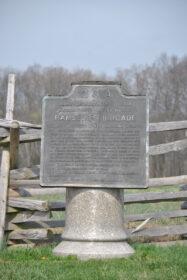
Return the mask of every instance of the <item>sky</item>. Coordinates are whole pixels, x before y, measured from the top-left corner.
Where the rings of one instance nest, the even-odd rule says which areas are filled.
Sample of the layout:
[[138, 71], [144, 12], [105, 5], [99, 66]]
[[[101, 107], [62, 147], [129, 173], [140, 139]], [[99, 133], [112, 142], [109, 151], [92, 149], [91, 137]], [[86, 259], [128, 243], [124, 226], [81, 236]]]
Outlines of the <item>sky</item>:
[[29, 66], [36, 63], [46, 66], [61, 66], [71, 71], [78, 68], [91, 70], [97, 74], [105, 73], [108, 75], [114, 75], [117, 68], [128, 68], [135, 64], [140, 65], [151, 64], [161, 53], [165, 53], [182, 57], [187, 54], [187, 0], [0, 0], [0, 68], [13, 67], [20, 70], [24, 70]]

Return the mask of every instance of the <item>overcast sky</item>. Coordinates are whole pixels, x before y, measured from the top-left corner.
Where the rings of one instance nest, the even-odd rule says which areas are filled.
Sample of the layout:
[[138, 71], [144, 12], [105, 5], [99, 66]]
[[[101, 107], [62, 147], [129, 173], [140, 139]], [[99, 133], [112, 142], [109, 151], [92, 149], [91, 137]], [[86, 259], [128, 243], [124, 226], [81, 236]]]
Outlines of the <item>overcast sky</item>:
[[118, 67], [126, 68], [134, 64], [151, 64], [161, 53], [165, 52], [169, 55], [176, 55], [181, 57], [187, 54], [187, 0], [71, 0], [0, 0], [0, 67], [4, 67], [11, 66], [20, 69], [25, 69], [34, 63], [38, 63], [44, 66], [62, 66], [70, 70], [78, 68], [90, 69], [95, 73], [100, 73], [104, 72], [109, 75], [113, 75]]

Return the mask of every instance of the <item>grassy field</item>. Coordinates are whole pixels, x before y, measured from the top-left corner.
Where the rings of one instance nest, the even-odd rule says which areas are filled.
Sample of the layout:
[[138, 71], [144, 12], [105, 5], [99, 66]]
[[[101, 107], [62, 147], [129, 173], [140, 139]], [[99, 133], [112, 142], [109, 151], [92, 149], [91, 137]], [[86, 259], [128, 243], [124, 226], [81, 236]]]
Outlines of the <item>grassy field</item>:
[[82, 261], [78, 260], [74, 255], [63, 259], [58, 257], [54, 257], [51, 252], [53, 247], [40, 247], [32, 249], [5, 249], [0, 252], [0, 280], [40, 280], [44, 279], [51, 280], [74, 280], [72, 279], [81, 280], [100, 280], [104, 279], [109, 280], [117, 280], [121, 279], [132, 280], [144, 279], [157, 280], [165, 279], [170, 280], [187, 280], [187, 246], [182, 246], [178, 244], [167, 248], [162, 248], [151, 245], [134, 244], [133, 246], [136, 252], [135, 254], [127, 259], [96, 260]]

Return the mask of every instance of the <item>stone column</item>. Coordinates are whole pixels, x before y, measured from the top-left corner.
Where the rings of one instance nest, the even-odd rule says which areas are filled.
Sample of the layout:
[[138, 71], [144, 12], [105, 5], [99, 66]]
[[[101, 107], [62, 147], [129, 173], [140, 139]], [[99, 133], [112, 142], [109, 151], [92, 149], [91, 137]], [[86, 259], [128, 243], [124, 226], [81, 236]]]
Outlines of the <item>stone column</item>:
[[87, 188], [67, 188], [66, 201], [67, 201], [66, 212], [66, 220], [64, 232], [62, 236], [63, 241], [53, 250], [53, 255], [64, 257], [70, 255], [76, 255], [79, 259], [100, 258], [126, 258], [135, 252], [125, 241], [128, 238], [124, 228], [124, 207], [123, 190], [117, 189], [109, 189], [103, 188], [99, 189]]

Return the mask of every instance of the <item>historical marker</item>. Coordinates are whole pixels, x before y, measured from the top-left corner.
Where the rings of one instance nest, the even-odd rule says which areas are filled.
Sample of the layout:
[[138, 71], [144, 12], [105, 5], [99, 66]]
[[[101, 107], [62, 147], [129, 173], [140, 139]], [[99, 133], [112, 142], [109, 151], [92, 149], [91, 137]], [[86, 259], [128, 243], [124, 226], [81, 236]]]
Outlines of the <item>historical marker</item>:
[[121, 92], [119, 83], [111, 82], [84, 82], [73, 85], [72, 90], [68, 96], [48, 96], [43, 99], [43, 113], [41, 163], [40, 181], [42, 186], [52, 186], [67, 187], [66, 194], [66, 221], [61, 243], [53, 250], [53, 254], [59, 256], [75, 255], [80, 259], [99, 258], [119, 258], [131, 256], [135, 252], [125, 241], [128, 236], [124, 227], [124, 195], [123, 188], [141, 188], [147, 186], [148, 170], [148, 111], [147, 100], [145, 96], [124, 96]]
[[74, 84], [72, 90], [68, 96], [48, 96], [44, 98], [43, 103], [42, 147], [41, 168], [40, 180], [42, 186], [78, 187], [119, 188], [142, 188], [147, 186], [148, 172], [148, 106], [146, 96], [124, 96], [121, 92], [119, 83], [110, 82], [106, 83], [90, 82], [85, 83]]

